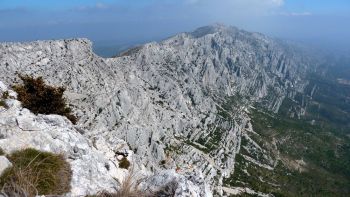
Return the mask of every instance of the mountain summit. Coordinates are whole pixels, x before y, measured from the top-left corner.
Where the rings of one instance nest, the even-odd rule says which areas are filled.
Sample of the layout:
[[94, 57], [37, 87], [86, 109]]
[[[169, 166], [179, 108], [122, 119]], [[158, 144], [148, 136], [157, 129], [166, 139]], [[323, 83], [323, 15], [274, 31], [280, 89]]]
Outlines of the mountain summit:
[[222, 32], [232, 32], [238, 29], [234, 27], [232, 27], [226, 26], [222, 24], [215, 24], [210, 26], [206, 26], [196, 29], [195, 31], [188, 33], [194, 37], [199, 38], [209, 34], [217, 33]]

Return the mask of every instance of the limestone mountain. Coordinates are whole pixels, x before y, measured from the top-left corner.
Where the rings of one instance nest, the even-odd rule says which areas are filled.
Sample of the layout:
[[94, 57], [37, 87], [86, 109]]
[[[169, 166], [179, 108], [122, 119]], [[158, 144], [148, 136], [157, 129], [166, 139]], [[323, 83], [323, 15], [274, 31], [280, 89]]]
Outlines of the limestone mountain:
[[[102, 58], [93, 53], [91, 41], [84, 39], [40, 41], [26, 43], [0, 43], [0, 79], [8, 84], [19, 82], [16, 73], [41, 76], [51, 84], [67, 87], [66, 96], [73, 111], [79, 119], [77, 125], [85, 129], [84, 136], [93, 142], [95, 138], [102, 138], [113, 150], [117, 139], [125, 140], [134, 153], [135, 161], [140, 167], [155, 172], [167, 169], [175, 169], [200, 187], [202, 196], [219, 196], [245, 193], [263, 196], [283, 194], [287, 195], [300, 195], [299, 185], [295, 185], [290, 191], [286, 191], [294, 180], [301, 180], [298, 173], [309, 172], [309, 162], [289, 152], [294, 147], [293, 140], [299, 142], [295, 131], [306, 133], [300, 119], [306, 115], [309, 98], [310, 73], [318, 73], [322, 60], [313, 57], [297, 46], [262, 35], [220, 25], [214, 25], [200, 28], [190, 33], [182, 33], [160, 42], [153, 42], [130, 49], [113, 58]], [[279, 182], [289, 178], [288, 173], [292, 174], [290, 180], [283, 185]], [[344, 184], [349, 184], [347, 177], [341, 176]], [[318, 178], [305, 176], [305, 182]], [[279, 116], [281, 111], [287, 111], [283, 119]], [[294, 104], [286, 107], [286, 101], [290, 101]], [[350, 192], [340, 185], [339, 190]], [[304, 191], [318, 194], [316, 190]], [[338, 142], [344, 145], [348, 142]]]

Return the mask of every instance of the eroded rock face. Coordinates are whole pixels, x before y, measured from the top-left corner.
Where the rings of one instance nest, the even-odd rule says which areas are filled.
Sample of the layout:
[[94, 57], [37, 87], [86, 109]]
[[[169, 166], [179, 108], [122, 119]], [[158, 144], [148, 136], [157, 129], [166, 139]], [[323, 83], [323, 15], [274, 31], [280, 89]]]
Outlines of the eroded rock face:
[[[204, 179], [209, 188], [206, 193], [211, 197], [211, 191], [216, 190], [220, 192], [223, 178], [228, 176], [234, 171], [235, 155], [239, 152], [241, 145], [241, 137], [251, 130], [249, 111], [249, 105], [254, 102], [272, 111], [277, 112], [284, 98], [303, 90], [307, 82], [304, 78], [306, 71], [312, 68], [307, 59], [287, 46], [260, 34], [246, 32], [234, 28], [217, 25], [198, 29], [192, 33], [184, 33], [159, 43], [150, 43], [128, 51], [115, 58], [104, 59], [94, 54], [91, 49], [91, 42], [85, 39], [80, 39], [49, 41], [40, 41], [28, 43], [0, 43], [0, 78], [10, 84], [16, 82], [16, 72], [42, 77], [52, 85], [62, 85], [67, 87], [66, 96], [79, 119], [78, 126], [83, 128], [83, 135], [94, 142], [103, 141], [102, 147], [116, 147], [120, 139], [125, 140], [135, 154], [134, 159], [142, 169], [148, 169], [156, 173], [166, 169], [176, 169]], [[35, 130], [37, 129], [17, 116], [24, 130]], [[46, 125], [50, 121], [47, 117], [39, 116]], [[273, 159], [268, 158], [269, 164], [273, 166]], [[111, 155], [107, 148], [103, 152], [107, 155]]]

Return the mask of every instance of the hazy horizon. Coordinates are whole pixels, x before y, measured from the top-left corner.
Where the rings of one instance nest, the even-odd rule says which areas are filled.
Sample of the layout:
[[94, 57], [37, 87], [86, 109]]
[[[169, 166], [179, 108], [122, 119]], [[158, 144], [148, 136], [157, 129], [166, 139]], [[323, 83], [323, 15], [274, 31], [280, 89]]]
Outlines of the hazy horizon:
[[189, 32], [199, 27], [219, 23], [240, 28], [248, 31], [259, 32], [272, 37], [299, 42], [319, 47], [327, 48], [333, 51], [350, 51], [350, 25], [346, 25], [350, 18], [350, 2], [345, 0], [336, 0], [332, 1], [324, 0], [224, 0], [141, 0], [137, 1], [117, 0], [34, 0], [30, 1], [12, 0], [2, 0], [0, 4], [0, 41], [12, 41], [10, 42], [85, 37], [94, 42], [95, 47], [110, 48], [127, 46], [152, 41], [158, 41], [181, 32]]

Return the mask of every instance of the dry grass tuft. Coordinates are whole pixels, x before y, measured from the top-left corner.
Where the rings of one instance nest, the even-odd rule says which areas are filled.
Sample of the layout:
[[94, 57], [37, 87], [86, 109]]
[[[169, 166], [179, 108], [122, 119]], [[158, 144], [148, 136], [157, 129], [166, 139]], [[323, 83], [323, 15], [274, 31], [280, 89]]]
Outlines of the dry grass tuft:
[[41, 152], [34, 149], [27, 149], [15, 152], [8, 156], [9, 159], [13, 165], [13, 167], [6, 169], [0, 178], [0, 188], [2, 187], [3, 192], [10, 196], [26, 196], [30, 197], [38, 195], [61, 195], [70, 191], [70, 183], [72, 174], [69, 163], [67, 163], [62, 155], [58, 155], [46, 152]]
[[12, 88], [18, 93], [18, 100], [22, 102], [23, 107], [27, 108], [36, 114], [40, 113], [41, 114], [56, 114], [60, 115], [65, 116], [74, 124], [76, 124], [77, 120], [75, 116], [71, 114], [71, 109], [67, 106], [66, 101], [63, 96], [65, 89], [64, 87], [54, 87], [46, 85], [42, 77], [34, 78], [27, 75], [23, 76], [24, 75], [19, 75], [20, 79], [24, 82], [22, 83], [24, 84], [16, 85]]
[[37, 196], [39, 193], [35, 185], [37, 185], [38, 181], [38, 176], [32, 169], [28, 168], [29, 169], [16, 169], [5, 171], [4, 175], [2, 176], [8, 176], [11, 171], [11, 177], [3, 184], [2, 189], [2, 193], [6, 194], [8, 196], [23, 196], [28, 197]]
[[156, 197], [153, 195], [149, 194], [146, 192], [140, 190], [139, 187], [140, 184], [142, 179], [140, 179], [136, 177], [137, 175], [135, 174], [133, 169], [132, 168], [129, 172], [129, 173], [124, 179], [121, 185], [121, 186], [117, 192], [113, 193], [108, 192], [104, 191], [98, 193], [98, 194], [90, 196], [88, 197]]
[[136, 177], [136, 174], [135, 174], [133, 169], [132, 168], [129, 172], [129, 173], [124, 179], [118, 192], [117, 192], [115, 197], [133, 197], [146, 196], [139, 190], [139, 186], [141, 182], [141, 180]]

